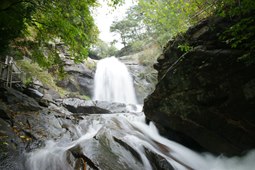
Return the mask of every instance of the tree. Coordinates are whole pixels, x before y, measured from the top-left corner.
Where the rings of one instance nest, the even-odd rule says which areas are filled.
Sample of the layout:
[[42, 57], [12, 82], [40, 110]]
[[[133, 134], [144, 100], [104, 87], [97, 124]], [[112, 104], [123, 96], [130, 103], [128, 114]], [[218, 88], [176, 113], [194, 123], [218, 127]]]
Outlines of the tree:
[[[231, 17], [244, 15], [251, 12], [255, 10], [255, 0], [139, 0], [138, 4], [141, 10], [140, 11], [144, 16], [144, 22], [147, 26], [151, 27], [154, 32], [154, 34], [160, 44], [163, 45], [171, 38], [179, 33], [187, 30], [187, 28], [204, 18], [213, 15], [219, 15], [227, 17]], [[245, 25], [242, 26], [245, 27]]]
[[143, 16], [140, 12], [139, 6], [135, 5], [137, 6], [134, 6], [130, 7], [126, 14], [126, 17], [123, 19], [119, 21], [114, 21], [110, 28], [110, 31], [113, 32], [117, 33], [120, 35], [122, 43], [124, 46], [125, 47], [129, 44], [134, 42], [140, 40], [144, 39], [145, 35], [147, 29], [143, 22]]
[[169, 39], [177, 34], [177, 33], [185, 31], [187, 28], [193, 24], [196, 18], [195, 16], [192, 20], [191, 18], [196, 15], [194, 14], [200, 11], [199, 6], [203, 0], [148, 0], [139, 0], [139, 5], [141, 10], [141, 14], [142, 12], [144, 16], [144, 23], [149, 27], [151, 27], [154, 32], [154, 37], [157, 37], [157, 42], [158, 40], [159, 44], [164, 45]]
[[[54, 50], [48, 44], [48, 42], [58, 38], [70, 47], [70, 52], [76, 61], [80, 61], [88, 55], [88, 50], [91, 44], [97, 41], [98, 30], [94, 23], [90, 10], [97, 5], [96, 0], [9, 0], [4, 0], [0, 2], [0, 19], [1, 23], [0, 27], [1, 43], [1, 52], [5, 51], [8, 45], [14, 47], [21, 49], [29, 49], [30, 52], [34, 53], [33, 58], [34, 59], [46, 66], [58, 61], [58, 55], [54, 55]], [[46, 48], [48, 48], [52, 55], [48, 55], [48, 57], [43, 57], [42, 53]], [[114, 5], [118, 4], [123, 0], [108, 0]], [[27, 53], [27, 50], [20, 50], [27, 55], [31, 55], [31, 53]]]
[[22, 30], [26, 30], [26, 26], [24, 20], [31, 19], [31, 17], [33, 9], [33, 4], [28, 3], [26, 4], [22, 3], [18, 3], [18, 1], [12, 0], [3, 0], [1, 1], [0, 2], [0, 53], [2, 53], [7, 49], [10, 42], [10, 41], [19, 36], [22, 34]]
[[117, 52], [117, 48], [112, 44], [110, 45], [103, 41], [99, 39], [92, 47], [90, 51], [90, 53], [94, 54], [95, 55], [100, 57], [101, 58], [109, 57], [111, 56], [115, 56], [116, 52]]
[[[211, 5], [215, 0], [177, 0], [139, 0], [138, 5], [131, 7], [126, 14], [127, 16], [122, 20], [114, 22], [111, 27], [111, 31], [119, 34], [121, 38], [123, 45], [133, 44], [135, 41], [139, 41], [147, 39], [150, 41], [155, 41], [162, 46], [172, 37], [178, 33], [184, 31], [195, 22], [205, 16], [207, 16], [210, 14], [210, 10], [202, 10], [206, 7]], [[195, 14], [199, 13], [199, 15]]]

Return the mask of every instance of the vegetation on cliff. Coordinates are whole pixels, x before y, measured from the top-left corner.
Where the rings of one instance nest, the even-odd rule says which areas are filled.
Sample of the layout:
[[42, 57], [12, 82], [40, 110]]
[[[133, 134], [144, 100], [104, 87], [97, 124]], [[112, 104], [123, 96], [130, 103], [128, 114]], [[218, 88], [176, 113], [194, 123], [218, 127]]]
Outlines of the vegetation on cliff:
[[255, 119], [254, 118], [255, 104], [254, 85], [255, 80], [254, 45], [255, 34], [254, 27], [254, 2], [249, 0], [245, 1], [224, 1], [215, 11], [215, 15], [203, 20], [194, 26], [189, 28], [187, 32], [178, 35], [172, 40], [168, 42], [164, 49], [164, 53], [158, 58], [158, 63], [154, 65], [158, 72], [158, 83], [155, 91], [145, 100], [144, 111], [147, 118], [155, 122], [159, 128], [161, 133], [168, 137], [194, 149], [201, 150], [205, 150], [220, 154], [234, 155], [243, 153], [254, 148], [255, 135], [254, 130]]
[[[244, 41], [249, 41], [252, 43], [248, 46], [254, 49], [254, 41], [252, 40], [255, 31], [253, 25], [254, 19], [251, 17], [243, 17], [251, 13], [255, 10], [255, 5], [253, 0], [187, 0], [178, 0], [174, 1], [170, 0], [139, 0], [137, 5], [130, 8], [123, 20], [116, 21], [112, 24], [111, 31], [121, 35], [121, 43], [125, 46], [130, 46], [135, 51], [142, 50], [145, 45], [153, 42], [158, 44], [162, 47], [171, 39], [178, 34], [186, 31], [191, 26], [205, 18], [214, 15], [225, 17], [232, 19], [239, 18], [243, 18], [220, 36], [221, 39], [227, 41], [234, 48]], [[186, 47], [185, 49], [188, 49], [186, 44], [181, 47]]]
[[[91, 10], [98, 5], [96, 0], [82, 1], [53, 1], [45, 0], [41, 1], [35, 0], [23, 1], [13, 0], [9, 1], [5, 0], [0, 2], [0, 36], [0, 54], [11, 53], [5, 50], [11, 47], [17, 50], [11, 52], [16, 55], [24, 55], [29, 56], [43, 66], [48, 66], [57, 63], [61, 66], [61, 62], [55, 48], [54, 43], [57, 41], [62, 41], [69, 46], [71, 57], [77, 61], [80, 61], [88, 56], [88, 51], [93, 43], [99, 49], [93, 50], [97, 53], [103, 56], [118, 54], [112, 45], [107, 45], [103, 42], [97, 41], [98, 30], [91, 15]], [[156, 43], [162, 47], [166, 44], [166, 42], [177, 34], [184, 31], [195, 23], [208, 16], [213, 15], [219, 15], [232, 18], [244, 16], [254, 11], [254, 1], [252, 0], [192, 0], [178, 0], [174, 1], [166, 0], [138, 0], [136, 5], [132, 6], [123, 20], [115, 21], [111, 27], [111, 31], [120, 34], [121, 42], [125, 47], [129, 47], [127, 51], [136, 52], [149, 47], [151, 43]], [[252, 25], [254, 18], [245, 18], [221, 35], [221, 38], [231, 44], [234, 49], [237, 46], [243, 41], [251, 41], [249, 48], [254, 48], [254, 41], [252, 40], [254, 29]], [[123, 0], [108, 0], [109, 4], [116, 7]]]
[[[91, 44], [96, 42], [98, 33], [98, 30], [94, 23], [93, 17], [91, 15], [92, 8], [98, 5], [96, 0], [81, 0], [77, 1], [73, 0], [64, 0], [60, 1], [54, 0], [12, 0], [11, 1], [3, 0], [0, 4], [0, 54], [10, 54], [9, 48], [14, 55], [12, 56], [29, 56], [29, 57], [43, 66], [48, 66], [57, 63], [61, 65], [58, 54], [56, 52], [54, 42], [59, 41], [63, 42], [68, 46], [72, 58], [77, 61], [80, 61], [88, 56], [88, 49], [90, 48]], [[109, 4], [115, 6], [121, 2], [121, 0], [108, 0]], [[12, 52], [14, 48], [16, 52]]]

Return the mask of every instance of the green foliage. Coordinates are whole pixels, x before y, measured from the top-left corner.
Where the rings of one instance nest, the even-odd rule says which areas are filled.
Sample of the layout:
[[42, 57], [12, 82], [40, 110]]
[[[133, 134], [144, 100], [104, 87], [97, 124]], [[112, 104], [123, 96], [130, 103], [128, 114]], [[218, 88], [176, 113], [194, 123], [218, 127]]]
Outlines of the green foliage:
[[[75, 61], [80, 61], [87, 57], [88, 53], [88, 50], [92, 43], [96, 42], [98, 34], [98, 30], [91, 15], [91, 8], [95, 7], [97, 4], [96, 0], [23, 0], [2, 0], [0, 3], [0, 36], [0, 53], [5, 52], [8, 47], [19, 49], [24, 55], [29, 56], [43, 66], [47, 66], [60, 60], [56, 59], [58, 55], [54, 54], [54, 52], [45, 57], [44, 54], [45, 50], [49, 52], [52, 48], [49, 48], [49, 41], [54, 41], [57, 39], [69, 46], [69, 51]], [[106, 0], [113, 6], [119, 5], [123, 0]]]
[[255, 12], [255, 1], [253, 0], [221, 0], [216, 2], [216, 14], [223, 17], [228, 18], [229, 22], [233, 24], [232, 25], [219, 35], [219, 39], [225, 42], [230, 45], [231, 48], [239, 49], [245, 51], [246, 53], [242, 55], [242, 56], [238, 58], [238, 61], [241, 62], [245, 63], [246, 65], [250, 65], [255, 63], [254, 51], [255, 49], [255, 26], [254, 28], [255, 23], [254, 14], [255, 16], [254, 10]]
[[216, 2], [216, 11], [220, 16], [227, 17], [231, 17], [240, 16], [248, 14], [253, 11], [254, 11], [255, 7], [255, 1], [251, 0], [219, 0], [217, 1]]
[[[29, 3], [25, 4], [26, 3], [15, 3], [16, 2], [14, 1], [2, 0], [0, 3], [0, 53], [3, 53], [8, 47], [8, 43], [9, 45], [10, 41], [19, 36], [22, 34], [22, 29], [23, 31], [26, 27], [24, 20], [31, 19], [33, 5]], [[15, 5], [11, 5], [14, 3], [16, 4]]]
[[[203, 4], [206, 0], [174, 0], [176, 1], [168, 0], [139, 0], [139, 5], [142, 12], [144, 16], [144, 20], [145, 24], [149, 26], [154, 34], [154, 36], [158, 42], [162, 46], [171, 38], [179, 33], [187, 30], [187, 28], [200, 19], [210, 14], [210, 10], [203, 11], [199, 8], [202, 6], [207, 6], [207, 4]], [[196, 15], [199, 11], [200, 15]]]
[[137, 5], [131, 7], [127, 13], [127, 16], [122, 20], [114, 22], [111, 27], [111, 31], [119, 34], [122, 40], [122, 44], [125, 46], [131, 45], [133, 49], [134, 48], [138, 48], [134, 45], [145, 44], [140, 42], [153, 42], [159, 44], [162, 48], [166, 43], [167, 41], [179, 33], [186, 31], [188, 27], [205, 17], [211, 15], [214, 10], [216, 0], [174, 0], [176, 1], [168, 0], [139, 0]]
[[32, 77], [30, 76], [32, 75], [27, 75], [29, 76], [25, 77], [24, 81], [23, 79], [23, 83], [25, 86], [29, 86], [33, 81]]
[[32, 39], [23, 38], [23, 42], [29, 42], [22, 45], [31, 45], [30, 41], [34, 42], [32, 46], [28, 46], [28, 48], [32, 53], [35, 60], [43, 66], [51, 64], [55, 59], [56, 55], [49, 55], [46, 59], [43, 54], [44, 48], [48, 46], [48, 42], [57, 38], [59, 38], [63, 41], [70, 47], [70, 51], [75, 60], [80, 61], [88, 55], [88, 49], [91, 43], [95, 42], [97, 37], [98, 32], [96, 27], [90, 14], [90, 7], [96, 6], [95, 0], [81, 0], [77, 1], [73, 0], [63, 0], [59, 1], [55, 0], [38, 0], [20, 1], [12, 0], [7, 7], [1, 10], [1, 35], [6, 35], [1, 38], [2, 42], [6, 48], [9, 42], [17, 37], [21, 37], [21, 33], [25, 37], [32, 37]]
[[[36, 35], [35, 40], [38, 41], [38, 48], [42, 48], [42, 46], [47, 46], [47, 43], [55, 38], [60, 38], [60, 40], [66, 43], [70, 47], [70, 51], [71, 55], [76, 61], [80, 61], [84, 59], [88, 54], [88, 49], [91, 43], [95, 42], [98, 33], [97, 29], [94, 24], [92, 16], [90, 14], [90, 7], [96, 5], [94, 0], [87, 1], [83, 0], [77, 1], [72, 0], [72, 1], [67, 0], [57, 1], [49, 1], [45, 0], [45, 4], [39, 5], [33, 16], [32, 20], [27, 21], [27, 24], [32, 27], [35, 27], [36, 31]], [[51, 56], [54, 57], [54, 55]]]
[[[232, 26], [227, 30], [222, 35], [220, 38], [226, 41], [226, 43], [231, 45], [232, 48], [236, 48], [242, 46], [243, 42], [248, 42], [246, 41], [253, 42], [254, 45], [254, 39], [251, 39], [252, 37], [254, 38], [254, 32], [255, 30], [254, 25], [255, 21], [253, 17], [247, 17], [249, 18], [244, 18]], [[244, 45], [243, 48], [245, 48]], [[253, 47], [254, 49], [254, 46]]]
[[[219, 15], [224, 17], [228, 17], [232, 20], [240, 20], [233, 25], [221, 35], [221, 39], [224, 40], [234, 48], [247, 48], [254, 49], [255, 44], [254, 39], [255, 29], [254, 24], [255, 26], [254, 18], [255, 4], [255, 0], [173, 0], [139, 0], [138, 7], [143, 15], [143, 23], [150, 27], [150, 36], [158, 42], [162, 46], [170, 39], [175, 36], [179, 33], [187, 30], [187, 28], [204, 18], [211, 15]], [[186, 44], [184, 44], [178, 47], [184, 51], [188, 51], [193, 49]], [[246, 47], [242, 46], [242, 44], [246, 44]]]
[[238, 61], [243, 62], [248, 65], [253, 64], [255, 63], [254, 51], [255, 49], [255, 18], [254, 20], [255, 15], [254, 10], [255, 12], [255, 1], [251, 0], [242, 0], [236, 1], [232, 0], [229, 0], [225, 1], [221, 1], [220, 6], [217, 11], [219, 15], [229, 18], [233, 23], [230, 28], [225, 30], [224, 32], [220, 34], [219, 38], [223, 41], [224, 41], [228, 44], [233, 48], [239, 49], [247, 51], [247, 53], [242, 56], [238, 59]]
[[91, 53], [102, 58], [113, 56], [115, 56], [117, 51], [119, 50], [112, 44], [109, 45], [109, 44], [101, 40], [98, 40], [92, 47], [90, 50]]
[[146, 47], [147, 42], [143, 40], [137, 40], [139, 41], [134, 41], [131, 45], [132, 51], [134, 52], [138, 52], [144, 50], [145, 45]]
[[148, 29], [146, 26], [143, 22], [144, 18], [142, 14], [141, 12], [140, 14], [140, 7], [136, 5], [137, 6], [134, 6], [130, 7], [126, 14], [126, 17], [123, 19], [119, 21], [114, 21], [110, 28], [110, 31], [119, 34], [121, 38], [121, 42], [124, 46], [125, 47], [128, 45], [132, 44], [133, 42], [143, 40], [146, 36], [147, 31], [148, 33]]
[[192, 48], [188, 43], [183, 43], [185, 44], [181, 44], [177, 47], [183, 52], [188, 52], [193, 49]]
[[49, 87], [53, 89], [59, 93], [60, 94], [64, 96], [66, 93], [63, 89], [57, 86], [56, 85], [54, 81], [54, 77], [49, 73], [47, 71], [43, 71], [37, 63], [31, 63], [30, 61], [24, 60], [19, 60], [18, 62], [17, 60], [17, 65], [26, 73], [25, 78], [23, 81], [23, 83], [27, 85], [32, 82], [33, 79], [37, 79], [41, 81], [44, 85]]

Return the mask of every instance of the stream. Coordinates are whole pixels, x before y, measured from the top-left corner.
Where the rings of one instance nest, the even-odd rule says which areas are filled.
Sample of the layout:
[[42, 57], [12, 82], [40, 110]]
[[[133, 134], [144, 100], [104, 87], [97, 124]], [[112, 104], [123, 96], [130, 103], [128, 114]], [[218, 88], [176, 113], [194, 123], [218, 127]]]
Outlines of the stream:
[[99, 60], [95, 77], [95, 83], [94, 100], [126, 103], [129, 113], [99, 114], [83, 115], [81, 120], [76, 124], [69, 125], [69, 130], [74, 134], [72, 139], [62, 138], [55, 140], [50, 140], [46, 142], [44, 147], [32, 151], [26, 154], [27, 158], [25, 164], [26, 169], [33, 170], [66, 170], [79, 169], [83, 170], [88, 169], [115, 170], [155, 170], [159, 169], [170, 170], [234, 170], [250, 170], [255, 168], [255, 151], [251, 151], [241, 158], [239, 157], [228, 158], [223, 156], [217, 156], [207, 153], [197, 153], [177, 143], [160, 136], [153, 122], [146, 123], [145, 115], [142, 111], [142, 105], [137, 105], [132, 79], [125, 65], [113, 57]]

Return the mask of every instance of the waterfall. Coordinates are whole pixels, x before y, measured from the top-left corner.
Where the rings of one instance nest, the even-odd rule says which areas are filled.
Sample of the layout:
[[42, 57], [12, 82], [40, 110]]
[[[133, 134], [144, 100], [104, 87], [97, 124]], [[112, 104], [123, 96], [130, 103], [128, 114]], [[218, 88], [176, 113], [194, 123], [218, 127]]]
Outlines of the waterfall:
[[[169, 170], [173, 169], [180, 170], [249, 170], [254, 169], [255, 155], [255, 151], [251, 151], [245, 156], [241, 158], [236, 157], [232, 158], [221, 156], [217, 157], [208, 153], [200, 154], [193, 151], [175, 142], [169, 140], [161, 136], [153, 123], [146, 124], [144, 113], [136, 111], [129, 113], [103, 114], [95, 114], [84, 116], [75, 124], [69, 125], [73, 128], [68, 128], [68, 130], [74, 137], [72, 139], [61, 137], [54, 141], [50, 140], [45, 142], [45, 146], [28, 153], [25, 168], [27, 170], [56, 170], [63, 169], [67, 170], [80, 169], [124, 170], [122, 169], [143, 170], [164, 169]], [[134, 92], [132, 85], [132, 80], [125, 65], [120, 62], [115, 58], [111, 57], [98, 62], [95, 79], [95, 100], [102, 100], [127, 103], [136, 103]]]
[[93, 99], [95, 100], [104, 101], [116, 102], [132, 104], [137, 104], [137, 101], [135, 95], [135, 91], [133, 85], [133, 81], [131, 76], [128, 71], [127, 67], [116, 58], [114, 57], [111, 57], [100, 60], [97, 64], [97, 67], [94, 80], [95, 82], [94, 95]]

